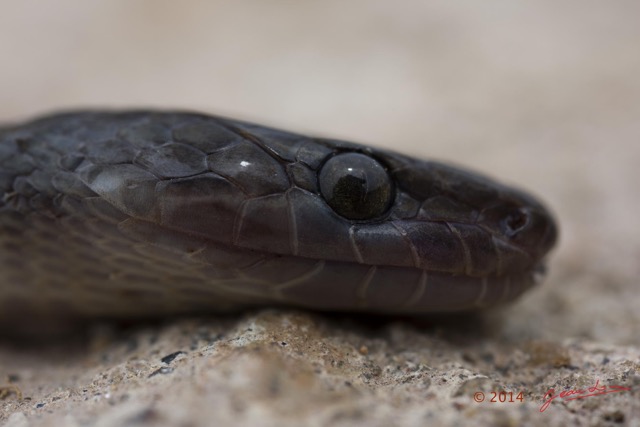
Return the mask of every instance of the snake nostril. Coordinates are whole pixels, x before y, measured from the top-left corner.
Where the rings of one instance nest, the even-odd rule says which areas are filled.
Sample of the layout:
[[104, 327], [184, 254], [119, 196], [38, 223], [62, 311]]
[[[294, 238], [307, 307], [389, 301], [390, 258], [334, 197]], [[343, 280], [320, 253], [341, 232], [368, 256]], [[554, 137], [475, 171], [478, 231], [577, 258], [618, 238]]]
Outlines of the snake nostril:
[[509, 236], [513, 236], [525, 228], [529, 224], [530, 220], [530, 216], [526, 209], [522, 208], [512, 210], [507, 216], [504, 221], [504, 225], [505, 233]]

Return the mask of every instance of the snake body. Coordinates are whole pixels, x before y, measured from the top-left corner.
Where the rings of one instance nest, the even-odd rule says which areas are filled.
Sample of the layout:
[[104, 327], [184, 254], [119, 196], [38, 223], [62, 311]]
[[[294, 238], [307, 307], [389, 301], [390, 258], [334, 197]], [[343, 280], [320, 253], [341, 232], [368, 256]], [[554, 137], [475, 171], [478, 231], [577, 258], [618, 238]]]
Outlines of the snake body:
[[397, 153], [336, 140], [309, 137], [231, 119], [184, 112], [130, 111], [87, 111], [56, 114], [0, 129], [0, 320], [26, 316], [83, 318], [94, 317], [122, 318], [233, 310], [249, 306], [280, 305], [326, 310], [392, 313], [420, 313], [476, 309], [512, 300], [534, 284], [544, 258], [556, 240], [556, 225], [547, 210], [535, 198], [482, 176], [441, 163], [414, 159]]

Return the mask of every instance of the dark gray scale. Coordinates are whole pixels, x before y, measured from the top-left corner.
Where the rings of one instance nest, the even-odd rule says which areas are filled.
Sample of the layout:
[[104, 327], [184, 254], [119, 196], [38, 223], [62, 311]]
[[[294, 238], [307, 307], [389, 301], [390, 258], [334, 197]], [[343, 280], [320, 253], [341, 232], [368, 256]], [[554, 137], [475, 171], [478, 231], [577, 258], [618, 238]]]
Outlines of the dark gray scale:
[[282, 163], [269, 155], [257, 145], [247, 140], [243, 140], [229, 145], [214, 152], [206, 157], [208, 169], [212, 172], [227, 178], [244, 192], [248, 196], [252, 197], [285, 192], [290, 186], [288, 176]]

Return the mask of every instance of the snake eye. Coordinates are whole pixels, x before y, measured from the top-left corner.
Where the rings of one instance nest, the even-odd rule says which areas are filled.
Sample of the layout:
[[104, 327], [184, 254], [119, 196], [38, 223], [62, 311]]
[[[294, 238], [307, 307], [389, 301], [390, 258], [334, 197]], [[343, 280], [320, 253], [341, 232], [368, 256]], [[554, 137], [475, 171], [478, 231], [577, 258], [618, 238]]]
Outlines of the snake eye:
[[389, 207], [392, 197], [392, 187], [389, 176], [381, 164], [374, 159], [363, 154], [355, 153], [336, 154], [323, 165], [319, 175], [319, 186], [322, 195], [331, 208], [338, 214], [348, 219], [357, 220], [371, 219], [382, 215]]

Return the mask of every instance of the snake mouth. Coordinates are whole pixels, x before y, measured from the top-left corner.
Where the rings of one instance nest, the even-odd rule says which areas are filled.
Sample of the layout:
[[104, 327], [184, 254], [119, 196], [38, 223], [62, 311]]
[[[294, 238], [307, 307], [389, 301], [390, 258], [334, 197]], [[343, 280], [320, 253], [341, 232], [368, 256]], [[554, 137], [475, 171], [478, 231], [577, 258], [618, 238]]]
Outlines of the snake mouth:
[[534, 284], [540, 284], [543, 280], [546, 277], [548, 268], [547, 265], [547, 261], [548, 260], [544, 259], [536, 265], [532, 271], [532, 275], [534, 282]]
[[[323, 273], [306, 281], [305, 287], [286, 285], [278, 289], [278, 300], [286, 304], [331, 311], [363, 311], [384, 314], [407, 314], [440, 313], [466, 311], [477, 311], [511, 302], [536, 285], [539, 279], [533, 270], [522, 271], [514, 275], [475, 277], [408, 268], [386, 267], [371, 267], [363, 270], [361, 265], [338, 265], [337, 271], [345, 273], [355, 280], [340, 283], [340, 279], [327, 270], [331, 276], [322, 280]], [[334, 263], [326, 263], [326, 269], [336, 268]], [[353, 274], [359, 270], [358, 276]]]

